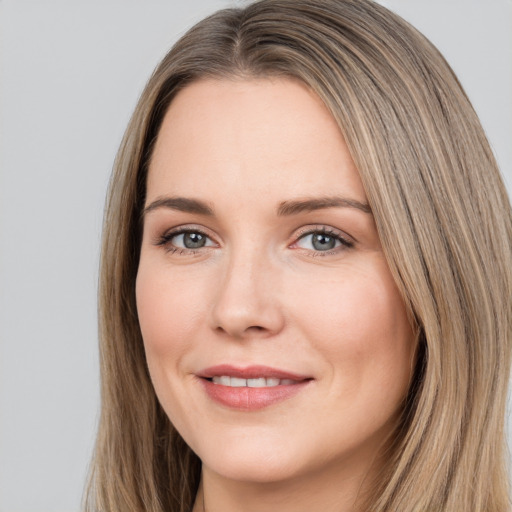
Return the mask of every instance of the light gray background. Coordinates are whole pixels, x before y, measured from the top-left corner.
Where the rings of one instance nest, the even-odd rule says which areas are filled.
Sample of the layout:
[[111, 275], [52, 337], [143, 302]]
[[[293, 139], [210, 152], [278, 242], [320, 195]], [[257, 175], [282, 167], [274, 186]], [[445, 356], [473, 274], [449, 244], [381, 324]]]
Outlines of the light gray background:
[[[78, 512], [99, 409], [95, 299], [102, 208], [109, 172], [125, 126], [147, 77], [174, 40], [197, 20], [216, 9], [239, 3], [225, 0], [162, 1], [154, 0], [0, 0], [0, 138], [0, 512]], [[441, 49], [459, 76], [483, 122], [509, 186], [512, 181], [512, 0], [381, 0], [419, 28]]]

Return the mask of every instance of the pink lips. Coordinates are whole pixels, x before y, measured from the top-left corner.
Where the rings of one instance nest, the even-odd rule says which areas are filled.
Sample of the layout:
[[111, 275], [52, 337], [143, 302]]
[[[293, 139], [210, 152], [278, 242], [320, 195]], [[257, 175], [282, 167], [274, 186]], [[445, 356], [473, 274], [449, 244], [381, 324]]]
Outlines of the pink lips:
[[[228, 407], [245, 411], [254, 411], [285, 400], [294, 396], [302, 390], [311, 382], [312, 378], [265, 366], [251, 366], [243, 368], [227, 365], [217, 365], [206, 369], [197, 374], [208, 396], [216, 402]], [[234, 387], [212, 382], [212, 377], [230, 376], [239, 379], [278, 379], [284, 382], [277, 385], [261, 387]]]

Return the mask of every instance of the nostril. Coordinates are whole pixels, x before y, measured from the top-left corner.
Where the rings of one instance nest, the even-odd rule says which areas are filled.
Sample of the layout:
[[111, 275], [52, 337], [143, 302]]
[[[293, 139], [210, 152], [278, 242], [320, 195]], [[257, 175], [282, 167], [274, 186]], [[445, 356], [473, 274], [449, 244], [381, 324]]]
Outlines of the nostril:
[[252, 334], [259, 333], [263, 333], [269, 331], [266, 328], [258, 325], [254, 325], [256, 326], [251, 326], [246, 329], [245, 332], [248, 333], [254, 333]]

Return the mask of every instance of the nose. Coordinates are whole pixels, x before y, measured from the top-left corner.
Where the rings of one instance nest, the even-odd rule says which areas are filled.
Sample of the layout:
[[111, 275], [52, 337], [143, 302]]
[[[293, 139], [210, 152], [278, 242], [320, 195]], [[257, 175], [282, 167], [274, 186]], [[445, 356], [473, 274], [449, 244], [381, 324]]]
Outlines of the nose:
[[212, 311], [212, 324], [215, 331], [237, 339], [252, 338], [267, 338], [280, 332], [284, 325], [284, 318], [282, 306], [279, 299], [279, 270], [261, 255], [252, 251], [252, 257], [248, 257], [247, 253], [235, 255], [227, 262], [219, 280], [219, 284]]

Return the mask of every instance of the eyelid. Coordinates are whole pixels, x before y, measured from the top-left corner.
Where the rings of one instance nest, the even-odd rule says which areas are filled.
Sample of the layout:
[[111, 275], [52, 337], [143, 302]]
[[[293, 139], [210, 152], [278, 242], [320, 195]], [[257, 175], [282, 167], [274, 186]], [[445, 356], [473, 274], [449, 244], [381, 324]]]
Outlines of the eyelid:
[[[212, 241], [214, 245], [218, 246], [219, 244], [214, 236], [206, 229], [204, 227], [192, 224], [186, 224], [184, 225], [180, 225], [167, 229], [161, 234], [157, 234], [153, 241], [154, 245], [161, 246], [166, 246], [171, 245], [170, 242], [174, 237], [188, 233], [197, 233], [203, 235], [211, 241]], [[175, 247], [177, 246], [168, 247], [168, 250], [173, 252], [178, 251], [189, 254], [195, 254], [201, 251], [207, 250], [212, 248], [212, 244], [195, 249], [191, 248]]]
[[[351, 248], [355, 245], [356, 241], [353, 237], [338, 229], [328, 225], [311, 225], [300, 228], [300, 230], [293, 235], [293, 242], [288, 246], [295, 249], [313, 253], [316, 255], [329, 255]], [[302, 239], [309, 235], [315, 234], [320, 233], [336, 238], [342, 245], [326, 251], [319, 251], [311, 249], [306, 249], [298, 247], [293, 247]]]
[[313, 225], [307, 225], [301, 228], [293, 235], [293, 239], [296, 240], [306, 235], [316, 233], [323, 233], [331, 235], [337, 237], [350, 244], [354, 244], [358, 241], [356, 239], [347, 233], [337, 228], [324, 224], [317, 224]]

